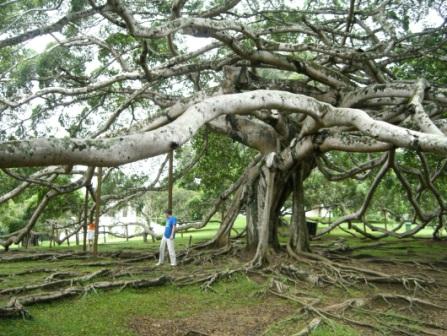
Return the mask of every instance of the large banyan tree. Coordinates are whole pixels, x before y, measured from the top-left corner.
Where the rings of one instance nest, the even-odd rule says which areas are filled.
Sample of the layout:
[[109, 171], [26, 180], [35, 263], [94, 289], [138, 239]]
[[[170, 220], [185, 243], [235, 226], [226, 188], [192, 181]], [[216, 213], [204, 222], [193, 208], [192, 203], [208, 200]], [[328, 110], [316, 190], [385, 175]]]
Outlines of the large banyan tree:
[[[371, 183], [360, 206], [333, 222], [318, 234], [325, 234], [342, 223], [363, 219], [381, 181], [391, 175], [398, 180], [411, 206], [417, 225], [403, 234], [365, 222], [367, 230], [352, 224], [351, 229], [370, 237], [413, 235], [430, 223], [436, 225], [435, 236], [443, 226], [447, 209], [442, 185], [447, 161], [447, 118], [446, 57], [447, 45], [446, 6], [443, 1], [422, 0], [388, 1], [268, 1], [246, 0], [212, 1], [197, 0], [151, 1], [103, 0], [47, 0], [43, 1], [7, 1], [0, 4], [0, 91], [0, 169], [22, 182], [0, 197], [4, 203], [35, 183], [47, 188], [26, 226], [1, 238], [0, 243], [5, 247], [18, 242], [30, 232], [40, 214], [55, 196], [73, 191], [90, 184], [95, 167], [114, 167], [163, 154], [184, 145], [202, 128], [228, 136], [258, 153], [239, 178], [221, 196], [203, 219], [204, 226], [224, 200], [230, 200], [217, 235], [208, 245], [219, 246], [227, 244], [233, 222], [243, 208], [247, 217], [247, 245], [254, 253], [253, 265], [261, 264], [269, 251], [279, 247], [277, 232], [280, 214], [286, 200], [292, 198], [292, 213], [288, 249], [290, 253], [309, 251], [309, 240], [305, 217], [306, 180], [317, 168], [330, 180], [367, 177]], [[57, 174], [81, 173], [80, 179], [61, 186], [51, 184]], [[12, 168], [45, 167], [26, 176]], [[346, 152], [345, 162], [335, 162], [339, 152]], [[409, 156], [414, 164], [404, 165]], [[371, 229], [381, 233], [372, 236]]]

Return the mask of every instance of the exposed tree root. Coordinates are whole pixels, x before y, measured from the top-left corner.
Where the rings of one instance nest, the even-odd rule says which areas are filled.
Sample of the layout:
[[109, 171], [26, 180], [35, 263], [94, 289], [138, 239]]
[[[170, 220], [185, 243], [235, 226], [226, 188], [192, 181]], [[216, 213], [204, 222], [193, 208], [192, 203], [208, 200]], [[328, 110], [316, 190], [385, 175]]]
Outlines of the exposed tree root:
[[159, 253], [153, 253], [149, 254], [144, 254], [140, 256], [133, 258], [121, 260], [105, 261], [97, 261], [83, 264], [83, 266], [95, 267], [102, 266], [127, 265], [126, 264], [134, 263], [146, 260], [155, 259], [158, 254]]
[[49, 260], [57, 260], [71, 258], [78, 258], [81, 256], [86, 256], [86, 252], [79, 252], [75, 253], [42, 253], [28, 254], [24, 255], [20, 254], [18, 255], [4, 256], [0, 258], [0, 262], [11, 262], [26, 261]]
[[39, 303], [50, 302], [69, 297], [75, 296], [99, 289], [104, 290], [118, 288], [122, 289], [130, 287], [133, 288], [143, 288], [163, 285], [170, 281], [170, 278], [166, 276], [163, 276], [153, 279], [124, 280], [116, 281], [109, 281], [97, 282], [84, 286], [69, 287], [56, 291], [38, 294], [11, 298], [5, 307], [0, 308], [0, 318], [15, 317], [31, 317], [27, 312], [24, 316], [24, 310], [23, 306]]
[[[375, 302], [384, 302], [391, 306], [405, 306], [412, 310], [422, 307], [428, 309], [447, 310], [442, 304], [415, 296], [417, 290], [433, 285], [435, 281], [427, 276], [399, 276], [358, 266], [333, 261], [320, 255], [288, 251], [294, 260], [299, 260], [299, 265], [271, 258], [269, 266], [255, 267], [240, 264], [230, 269], [193, 272], [182, 276], [173, 277], [163, 276], [147, 279], [148, 272], [152, 272], [154, 268], [141, 264], [137, 266], [126, 266], [137, 262], [155, 258], [156, 254], [121, 255], [122, 260], [81, 264], [85, 266], [119, 266], [103, 269], [83, 275], [68, 271], [41, 268], [13, 274], [13, 275], [52, 272], [42, 283], [0, 290], [1, 295], [22, 293], [21, 296], [12, 297], [6, 305], [0, 308], [0, 318], [31, 318], [25, 309], [28, 305], [59, 300], [101, 290], [150, 287], [172, 283], [178, 286], [200, 284], [203, 291], [213, 290], [213, 286], [218, 280], [230, 278], [237, 274], [257, 274], [270, 279], [270, 284], [266, 292], [302, 305], [299, 319], [306, 320], [306, 325], [294, 335], [307, 335], [323, 324], [330, 325], [336, 321], [381, 333], [412, 335], [438, 335], [440, 331], [445, 332], [446, 328], [433, 323], [421, 321], [410, 323], [402, 318], [398, 321], [390, 319], [376, 319], [375, 314], [388, 314], [384, 312], [377, 312], [371, 308]], [[322, 305], [322, 299], [304, 290], [305, 287], [338, 286], [343, 288], [370, 283], [385, 283], [401, 285], [404, 289], [412, 291], [410, 295], [380, 292], [368, 297], [351, 298], [339, 303]], [[230, 253], [240, 255], [240, 248], [235, 244], [225, 246], [217, 250], [197, 250], [189, 248], [179, 254], [179, 264], [197, 264], [209, 263], [211, 267], [215, 261]], [[349, 314], [352, 310], [367, 316], [364, 320]], [[139, 275], [139, 279], [130, 279], [117, 280], [117, 278]], [[110, 281], [97, 281], [106, 277], [114, 279]], [[33, 293], [32, 290], [48, 290], [52, 291]]]
[[55, 280], [60, 279], [72, 278], [79, 274], [76, 273], [74, 272], [54, 272], [47, 277], [45, 278], [45, 282], [51, 282]]
[[447, 312], [447, 307], [432, 303], [426, 300], [421, 299], [414, 297], [407, 296], [395, 294], [390, 294], [383, 293], [375, 295], [372, 299], [373, 300], [381, 299], [387, 302], [396, 300], [399, 301], [404, 301], [409, 303], [411, 309], [411, 306], [416, 305], [421, 305], [437, 309], [446, 310]]
[[297, 279], [308, 283], [312, 285], [312, 286], [316, 286], [320, 285], [327, 280], [324, 279], [320, 276], [316, 274], [310, 273], [303, 270], [297, 268], [293, 265], [280, 265], [279, 270], [280, 273], [285, 275], [292, 279]]
[[3, 277], [12, 277], [24, 275], [39, 273], [52, 273], [56, 271], [57, 270], [46, 268], [37, 268], [39, 269], [34, 269], [22, 271], [14, 273], [4, 274], [0, 274], [0, 278]]
[[[201, 289], [206, 290], [212, 290], [212, 285], [217, 281], [224, 278], [228, 278], [240, 272], [245, 272], [244, 268], [206, 274], [193, 275], [175, 279], [167, 276], [163, 276], [153, 279], [101, 281], [81, 286], [72, 286], [54, 291], [11, 298], [5, 307], [0, 308], [0, 318], [21, 317], [28, 318], [31, 316], [24, 310], [23, 306], [39, 303], [50, 302], [65, 298], [76, 296], [100, 289], [104, 290], [116, 288], [124, 289], [129, 287], [134, 288], [142, 288], [162, 285], [171, 282], [181, 286], [202, 283]], [[106, 269], [95, 272], [82, 277], [54, 281], [48, 284], [43, 284], [6, 289], [1, 292], [1, 294], [25, 292], [37, 289], [43, 289], [55, 286], [62, 286], [67, 284], [80, 283], [84, 281], [88, 281], [96, 277], [110, 275], [111, 271]]]
[[[407, 335], [440, 335], [434, 331], [425, 328], [441, 330], [447, 330], [447, 328], [431, 323], [426, 323], [422, 322], [417, 324], [422, 327], [417, 329], [418, 333], [414, 333], [409, 329], [408, 324], [401, 324], [397, 326], [394, 324], [388, 324], [382, 321], [377, 321], [373, 323], [353, 319], [344, 315], [348, 310], [366, 307], [376, 300], [383, 300], [389, 303], [392, 301], [403, 301], [410, 304], [409, 308], [416, 305], [423, 306], [435, 309], [447, 310], [447, 308], [422, 299], [403, 295], [380, 293], [368, 298], [354, 298], [346, 300], [340, 303], [322, 307], [317, 307], [318, 302], [308, 297], [299, 297], [294, 294], [294, 289], [284, 283], [273, 281], [269, 289], [269, 292], [279, 297], [301, 304], [302, 308], [301, 312], [306, 312], [316, 317], [303, 329], [296, 335], [308, 335], [311, 327], [315, 328], [323, 321], [339, 320], [345, 323], [382, 332], [387, 329], [390, 332], [397, 332]], [[368, 316], [373, 316], [377, 312], [363, 309]]]
[[[208, 250], [199, 250], [199, 252], [193, 253], [191, 249], [187, 249], [183, 255], [183, 257], [180, 262], [183, 265], [192, 263], [193, 264], [199, 264], [210, 261], [217, 257], [228, 254], [232, 251], [233, 247], [230, 244], [218, 249]], [[179, 256], [182, 257], [182, 255]]]
[[[222, 271], [214, 271], [210, 273], [192, 274], [184, 277], [174, 278], [163, 276], [153, 279], [148, 279], [144, 278], [135, 280], [116, 280], [116, 278], [126, 276], [133, 276], [137, 274], [147, 274], [147, 272], [154, 269], [150, 267], [140, 267], [140, 269], [130, 268], [123, 269], [121, 268], [114, 269], [106, 268], [84, 275], [79, 275], [73, 272], [68, 272], [46, 269], [39, 269], [23, 273], [46, 272], [53, 272], [50, 276], [46, 277], [44, 282], [37, 284], [1, 289], [0, 294], [3, 295], [32, 292], [36, 290], [59, 289], [52, 291], [25, 295], [17, 297], [12, 297], [6, 306], [0, 308], [0, 318], [20, 317], [27, 318], [31, 318], [24, 308], [25, 306], [37, 303], [50, 302], [66, 298], [85, 294], [92, 291], [116, 288], [124, 289], [128, 287], [139, 288], [161, 285], [172, 282], [178, 285], [186, 285], [202, 283], [202, 290], [211, 290], [214, 283], [221, 279], [228, 278], [237, 273], [246, 271], [244, 267]], [[202, 262], [207, 258], [212, 258], [224, 255], [234, 250], [230, 245], [216, 251], [200, 252], [196, 255], [191, 255], [189, 250], [179, 253], [179, 258], [180, 262], [197, 260]], [[145, 254], [135, 258], [110, 262], [98, 262], [81, 264], [84, 266], [89, 266], [108, 265], [119, 266], [128, 264], [153, 258], [157, 254]], [[99, 281], [91, 283], [94, 278], [113, 277], [114, 281]]]
[[310, 335], [312, 331], [316, 329], [322, 323], [322, 319], [318, 317], [317, 317], [313, 319], [302, 329], [302, 330], [297, 333], [292, 335], [293, 336], [305, 336]]
[[32, 291], [38, 289], [44, 289], [57, 287], [61, 287], [65, 285], [69, 285], [71, 286], [74, 284], [90, 281], [94, 278], [108, 275], [112, 272], [107, 269], [103, 269], [98, 271], [82, 276], [74, 278], [57, 280], [34, 285], [29, 285], [20, 287], [8, 288], [1, 290], [0, 293], [2, 295], [12, 293], [16, 293], [14, 294]]
[[[381, 264], [385, 264], [400, 265], [404, 264], [414, 266], [420, 269], [428, 270], [443, 273], [447, 273], [447, 270], [440, 268], [447, 266], [447, 263], [442, 261], [428, 262], [412, 260], [387, 259], [373, 257], [368, 255], [363, 254], [350, 257], [341, 257], [345, 260], [356, 259], [362, 259], [363, 262]], [[332, 255], [324, 255], [332, 260], [336, 259], [340, 259], [340, 256], [336, 255], [335, 256], [331, 254]]]
[[[29, 253], [25, 254], [9, 255], [0, 257], [0, 263], [7, 262], [16, 262], [29, 261], [46, 260], [53, 261], [67, 259], [87, 259], [92, 257], [92, 255], [86, 252], [77, 252], [63, 253], [50, 252], [46, 253]], [[154, 254], [150, 254], [138, 252], [101, 252], [103, 253], [98, 253], [98, 257], [106, 257], [117, 258], [125, 260], [128, 262], [138, 261], [146, 259], [154, 256]], [[84, 264], [90, 266], [98, 266], [98, 264], [92, 263], [90, 264]], [[120, 261], [114, 261], [109, 264], [116, 263]]]
[[[399, 315], [394, 314], [390, 312], [385, 312], [375, 311], [374, 314], [389, 318], [391, 318], [395, 320], [400, 320], [402, 321], [401, 325], [403, 323], [408, 325], [410, 323], [419, 325], [426, 328], [442, 330], [447, 330], [447, 328], [442, 326], [438, 324], [433, 323], [420, 320], [415, 320], [414, 318], [410, 318], [405, 316]], [[361, 313], [368, 314], [371, 312], [368, 310], [364, 310], [361, 308], [352, 308], [355, 310]]]
[[236, 268], [236, 269], [217, 272], [214, 272], [210, 274], [194, 274], [182, 277], [176, 279], [172, 279], [172, 282], [177, 285], [182, 286], [195, 284], [202, 283], [201, 289], [206, 291], [208, 290], [212, 290], [212, 285], [216, 282], [221, 279], [228, 278], [236, 274], [241, 272], [245, 272], [247, 270], [244, 268]]
[[325, 282], [345, 287], [357, 283], [363, 282], [367, 284], [370, 283], [384, 283], [401, 284], [407, 289], [419, 289], [424, 290], [424, 286], [434, 285], [435, 280], [425, 275], [416, 276], [412, 275], [406, 276], [398, 276], [388, 274], [378, 271], [332, 261], [320, 255], [302, 252], [296, 252], [288, 248], [288, 253], [296, 260], [317, 267], [320, 271], [324, 271], [324, 276], [320, 276]]
[[6, 307], [0, 307], [0, 318], [16, 318], [31, 319], [31, 315], [26, 311], [22, 304], [20, 304], [17, 300], [13, 301], [11, 300]]

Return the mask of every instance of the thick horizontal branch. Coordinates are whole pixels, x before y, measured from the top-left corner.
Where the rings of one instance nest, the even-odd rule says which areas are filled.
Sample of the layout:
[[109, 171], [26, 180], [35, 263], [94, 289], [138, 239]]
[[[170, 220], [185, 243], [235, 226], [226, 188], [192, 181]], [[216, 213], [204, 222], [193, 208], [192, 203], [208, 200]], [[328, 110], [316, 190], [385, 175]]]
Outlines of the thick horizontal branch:
[[343, 108], [337, 108], [309, 97], [280, 91], [264, 90], [211, 97], [188, 108], [186, 112], [169, 124], [154, 131], [107, 139], [75, 139], [39, 138], [30, 140], [5, 142], [0, 144], [0, 167], [43, 166], [61, 164], [82, 164], [90, 166], [115, 166], [143, 159], [164, 153], [183, 144], [193, 136], [202, 125], [222, 115], [241, 114], [249, 114], [260, 109], [277, 109], [286, 113], [303, 113], [315, 119], [321, 127], [346, 126], [354, 127], [372, 139], [392, 144], [398, 147], [416, 148], [422, 151], [428, 151], [443, 154], [447, 154], [447, 137], [419, 132], [410, 130], [381, 121], [374, 120], [366, 112], [357, 109]]

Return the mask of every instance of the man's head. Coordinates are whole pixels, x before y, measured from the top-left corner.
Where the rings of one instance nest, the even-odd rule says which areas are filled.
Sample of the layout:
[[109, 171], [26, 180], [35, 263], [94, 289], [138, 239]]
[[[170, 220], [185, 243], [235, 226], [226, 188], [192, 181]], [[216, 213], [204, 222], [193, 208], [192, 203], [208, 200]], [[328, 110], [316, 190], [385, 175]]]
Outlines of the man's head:
[[172, 214], [172, 210], [170, 209], [166, 209], [164, 212], [164, 214], [167, 216], [165, 217], [170, 217]]

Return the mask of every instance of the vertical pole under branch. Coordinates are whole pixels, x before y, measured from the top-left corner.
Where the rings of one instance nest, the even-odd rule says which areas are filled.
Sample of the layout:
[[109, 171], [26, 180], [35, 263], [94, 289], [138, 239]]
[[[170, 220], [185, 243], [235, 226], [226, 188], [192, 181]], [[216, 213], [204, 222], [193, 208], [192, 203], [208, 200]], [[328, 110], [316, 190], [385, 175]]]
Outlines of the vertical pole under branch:
[[388, 225], [387, 220], [387, 213], [388, 212], [384, 211], [384, 218], [385, 230], [388, 230], [387, 223]]
[[130, 240], [129, 239], [129, 235], [128, 226], [127, 224], [125, 225], [125, 229], [126, 241]]
[[95, 216], [95, 232], [93, 248], [93, 255], [97, 256], [98, 248], [99, 224], [100, 212], [101, 197], [102, 177], [102, 167], [98, 167], [97, 174], [97, 186], [96, 195]]
[[169, 153], [169, 159], [168, 186], [168, 209], [172, 210], [172, 204], [173, 184], [173, 152], [175, 152], [171, 149]]
[[84, 213], [83, 230], [83, 251], [86, 252], [87, 250], [87, 244], [86, 240], [87, 236], [87, 230], [88, 212], [88, 196], [89, 192], [88, 187], [87, 185], [85, 189], [84, 209]]
[[51, 232], [50, 243], [50, 247], [55, 246], [54, 238], [55, 232], [54, 226], [54, 222], [51, 222]]

